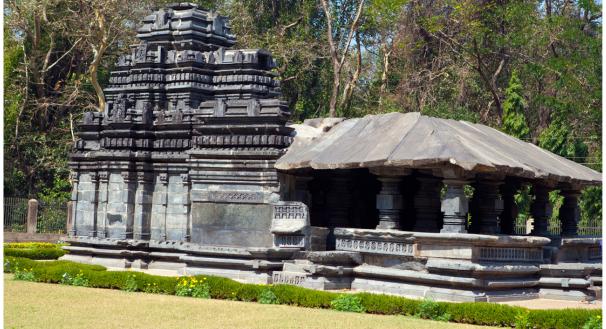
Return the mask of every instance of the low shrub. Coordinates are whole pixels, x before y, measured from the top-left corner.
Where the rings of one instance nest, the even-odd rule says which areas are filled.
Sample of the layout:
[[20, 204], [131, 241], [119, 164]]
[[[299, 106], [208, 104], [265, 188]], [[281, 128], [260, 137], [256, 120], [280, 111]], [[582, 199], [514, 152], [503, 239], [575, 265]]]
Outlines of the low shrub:
[[58, 244], [50, 243], [28, 242], [30, 243], [6, 243], [4, 244], [4, 248], [22, 249], [37, 249], [41, 248], [48, 249], [60, 249], [60, 247], [65, 245], [67, 244], [61, 243], [56, 243]]
[[270, 285], [270, 286], [263, 289], [260, 293], [257, 299], [258, 302], [264, 304], [280, 304], [280, 303], [277, 297], [273, 292], [271, 289], [272, 285]]
[[447, 322], [451, 320], [452, 316], [445, 311], [445, 305], [441, 305], [432, 298], [424, 297], [418, 305], [417, 311], [415, 315], [420, 318], [433, 320], [436, 321], [442, 321]]
[[57, 259], [62, 256], [68, 253], [67, 251], [59, 249], [46, 248], [26, 249], [20, 249], [8, 248], [4, 247], [4, 256], [18, 257], [22, 258], [26, 258], [36, 260], [48, 260]]
[[331, 303], [331, 309], [339, 311], [352, 312], [360, 313], [364, 313], [365, 309], [362, 303], [361, 297], [356, 296], [351, 294], [341, 294], [340, 296], [334, 299]]
[[136, 274], [129, 274], [123, 287], [122, 286], [122, 290], [129, 292], [133, 292], [137, 291], [138, 287], [136, 280]]
[[367, 293], [351, 294], [339, 294], [331, 292], [313, 290], [291, 285], [279, 285], [271, 286], [240, 283], [227, 278], [201, 275], [183, 278], [165, 277], [126, 271], [106, 271], [106, 267], [95, 265], [88, 265], [65, 261], [38, 262], [23, 258], [5, 257], [4, 272], [9, 273], [23, 272], [21, 277], [28, 275], [24, 279], [42, 282], [72, 284], [77, 278], [90, 287], [123, 289], [130, 284], [130, 291], [139, 291], [218, 299], [267, 302], [313, 308], [333, 309], [342, 311], [361, 312], [390, 315], [409, 315], [445, 321], [449, 315], [452, 322], [494, 326], [522, 328], [526, 324], [528, 328], [587, 329], [601, 329], [601, 310], [573, 309], [543, 310], [527, 310], [519, 307], [489, 303], [459, 303], [437, 302], [431, 299], [419, 300], [412, 300], [401, 297]]
[[582, 329], [602, 329], [603, 327], [601, 316], [597, 315], [590, 318], [588, 322], [587, 322], [583, 325]]

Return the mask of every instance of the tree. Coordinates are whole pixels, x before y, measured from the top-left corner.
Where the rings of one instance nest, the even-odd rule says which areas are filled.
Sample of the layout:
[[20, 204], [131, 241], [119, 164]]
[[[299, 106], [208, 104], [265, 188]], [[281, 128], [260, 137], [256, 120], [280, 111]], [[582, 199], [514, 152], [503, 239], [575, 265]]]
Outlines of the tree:
[[[362, 0], [359, 5], [355, 18], [351, 24], [351, 28], [346, 41], [342, 46], [343, 48], [341, 56], [341, 59], [339, 59], [338, 49], [333, 38], [333, 19], [326, 0], [321, 0], [327, 23], [327, 35], [333, 69], [334, 78], [333, 83], [333, 89], [330, 104], [330, 117], [332, 118], [336, 117], [337, 103], [341, 79], [341, 71], [351, 43], [351, 40], [358, 26], [358, 22], [364, 6], [365, 0]], [[343, 16], [346, 13], [342, 13]]]
[[507, 98], [503, 105], [503, 126], [502, 131], [519, 139], [527, 139], [529, 135], [529, 130], [524, 113], [524, 107], [526, 103], [520, 93], [523, 89], [518, 75], [518, 71], [514, 70], [511, 77], [509, 87], [505, 93]]

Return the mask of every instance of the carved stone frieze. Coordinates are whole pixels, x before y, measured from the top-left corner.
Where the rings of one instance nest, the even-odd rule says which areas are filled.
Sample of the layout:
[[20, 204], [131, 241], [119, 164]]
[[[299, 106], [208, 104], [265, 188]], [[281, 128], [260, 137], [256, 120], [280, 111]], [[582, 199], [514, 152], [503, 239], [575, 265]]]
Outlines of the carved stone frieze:
[[410, 244], [395, 242], [387, 242], [367, 240], [337, 238], [336, 243], [336, 250], [351, 251], [356, 251], [364, 253], [385, 254], [408, 256], [414, 256], [415, 246], [414, 244]]

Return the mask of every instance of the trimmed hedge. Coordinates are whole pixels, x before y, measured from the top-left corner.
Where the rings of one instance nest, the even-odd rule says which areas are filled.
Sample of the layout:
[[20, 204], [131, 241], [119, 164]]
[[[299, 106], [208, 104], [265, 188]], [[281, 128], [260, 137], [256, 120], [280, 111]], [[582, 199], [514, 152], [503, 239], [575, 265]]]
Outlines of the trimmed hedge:
[[[582, 327], [591, 317], [602, 316], [602, 310], [573, 309], [543, 310], [533, 310], [527, 313], [525, 308], [491, 303], [459, 303], [439, 302], [438, 314], [450, 314], [452, 322], [466, 323], [480, 325], [513, 327], [516, 316], [522, 313], [527, 316], [530, 326], [536, 328], [573, 329]], [[124, 289], [128, 277], [132, 277], [137, 285], [137, 290], [143, 291], [148, 284], [157, 286], [160, 293], [175, 294], [175, 288], [181, 278], [156, 276], [138, 272], [124, 271], [106, 271], [106, 267], [95, 265], [88, 265], [66, 261], [38, 262], [22, 258], [5, 257], [5, 272], [13, 272], [18, 263], [20, 268], [26, 268], [34, 274], [35, 281], [51, 283], [60, 283], [65, 272], [75, 276], [80, 273], [87, 279], [90, 287], [117, 289]], [[208, 284], [212, 298], [221, 299], [249, 301], [257, 301], [262, 294], [268, 290], [274, 293], [280, 304], [314, 308], [331, 308], [331, 303], [341, 294], [330, 292], [313, 290], [290, 285], [265, 285], [243, 284], [227, 278], [197, 275], [196, 279]], [[422, 302], [401, 297], [368, 293], [354, 294], [360, 298], [366, 313], [390, 315], [419, 315], [419, 306]]]
[[37, 242], [29, 242], [27, 243], [6, 243], [4, 244], [4, 248], [26, 249], [46, 248], [50, 248], [59, 249], [60, 247], [61, 246], [66, 244], [45, 243]]
[[9, 256], [13, 257], [26, 258], [34, 260], [48, 260], [57, 259], [62, 256], [69, 252], [64, 250], [58, 249], [44, 248], [28, 249], [24, 249], [4, 248], [4, 256]]

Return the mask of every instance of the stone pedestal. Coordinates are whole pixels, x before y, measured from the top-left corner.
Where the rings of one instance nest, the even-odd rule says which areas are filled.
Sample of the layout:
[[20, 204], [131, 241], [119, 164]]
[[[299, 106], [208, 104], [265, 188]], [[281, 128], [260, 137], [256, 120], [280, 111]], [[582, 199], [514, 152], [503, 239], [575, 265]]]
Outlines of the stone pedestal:
[[501, 229], [499, 225], [499, 218], [504, 207], [504, 202], [500, 199], [499, 190], [499, 186], [504, 182], [483, 180], [472, 184], [475, 190], [470, 204], [471, 222], [471, 226], [469, 230], [471, 233], [486, 234], [501, 234]]
[[519, 182], [507, 182], [499, 187], [499, 191], [502, 197], [503, 203], [503, 210], [500, 216], [500, 225], [502, 234], [515, 234], [515, 222], [517, 218], [519, 213], [518, 208], [515, 202], [515, 196], [523, 185]]
[[441, 210], [444, 214], [444, 222], [443, 227], [440, 232], [443, 233], [467, 233], [466, 226], [468, 210], [468, 200], [464, 192], [464, 185], [468, 184], [470, 181], [453, 179], [447, 179], [442, 182], [447, 185], [447, 191], [445, 196], [443, 197], [442, 202]]
[[380, 229], [389, 229], [400, 230], [400, 212], [404, 204], [403, 198], [399, 190], [399, 182], [403, 179], [399, 177], [379, 176], [378, 180], [382, 182], [382, 190], [377, 196], [377, 209], [379, 209], [379, 225], [375, 228]]
[[530, 235], [539, 236], [546, 236], [550, 235], [548, 228], [548, 221], [551, 217], [553, 213], [553, 206], [550, 202], [549, 197], [549, 193], [552, 189], [544, 187], [538, 186], [532, 188], [531, 193], [535, 195], [535, 200], [531, 206], [530, 210], [532, 215], [534, 219], [534, 228]]
[[574, 237], [578, 235], [577, 231], [578, 227], [577, 225], [580, 220], [580, 209], [578, 205], [578, 199], [581, 195], [581, 192], [577, 190], [561, 190], [560, 195], [564, 197], [563, 203], [559, 211], [559, 218], [561, 222], [561, 226], [562, 230], [560, 236], [567, 237]]
[[440, 193], [442, 186], [441, 179], [428, 177], [418, 177], [417, 179], [420, 183], [419, 191], [417, 193], [414, 198], [414, 207], [416, 211], [416, 222], [413, 230], [417, 232], [438, 232], [439, 230], [438, 222], [440, 215], [440, 208], [441, 206]]

